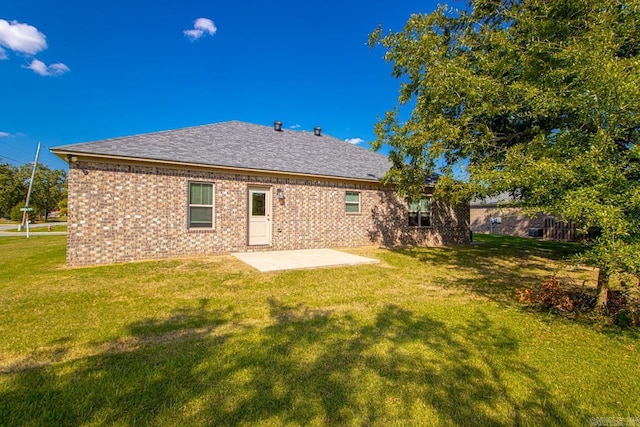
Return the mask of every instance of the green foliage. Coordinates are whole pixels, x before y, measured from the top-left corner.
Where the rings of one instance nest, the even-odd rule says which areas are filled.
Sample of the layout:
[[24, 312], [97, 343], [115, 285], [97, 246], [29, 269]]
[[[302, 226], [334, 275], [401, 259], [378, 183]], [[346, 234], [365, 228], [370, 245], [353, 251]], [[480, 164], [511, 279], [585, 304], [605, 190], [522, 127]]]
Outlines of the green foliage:
[[[39, 164], [36, 170], [29, 206], [34, 208], [34, 214], [40, 215], [46, 218], [51, 210], [57, 208], [59, 202], [66, 198], [66, 172], [62, 170], [52, 170], [45, 165]], [[32, 170], [32, 165], [24, 165], [20, 167], [10, 165], [6, 163], [0, 163], [0, 216], [9, 216], [13, 218], [12, 211], [13, 207], [20, 203], [24, 206]]]
[[615, 314], [613, 320], [615, 325], [625, 329], [634, 325], [634, 317], [632, 313], [626, 310], [621, 310]]
[[[640, 273], [640, 91], [640, 2], [610, 0], [578, 1], [574, 0], [518, 1], [479, 0], [470, 2], [465, 10], [453, 10], [443, 6], [431, 14], [411, 16], [403, 30], [384, 35], [380, 28], [370, 36], [370, 45], [386, 48], [385, 59], [393, 65], [393, 75], [401, 80], [397, 107], [387, 113], [376, 125], [376, 148], [389, 144], [394, 167], [386, 179], [395, 183], [400, 192], [409, 193], [417, 190], [423, 177], [439, 167], [449, 177], [456, 168], [468, 166], [468, 179], [456, 194], [485, 196], [508, 192], [514, 196], [516, 204], [528, 209], [541, 210], [576, 222], [582, 231], [597, 229], [601, 235], [584, 258], [601, 267], [605, 277], [620, 272]], [[439, 186], [451, 186], [450, 179]], [[438, 194], [452, 194], [451, 188]]]
[[21, 221], [23, 216], [23, 212], [21, 210], [24, 206], [24, 202], [20, 202], [14, 206], [10, 211], [10, 219], [13, 221]]
[[34, 183], [31, 196], [30, 205], [37, 209], [38, 213], [46, 219], [50, 211], [57, 208], [60, 201], [66, 197], [66, 172], [62, 170], [52, 170], [45, 165], [39, 165], [34, 178]]
[[27, 190], [24, 177], [21, 169], [5, 163], [0, 163], [0, 217], [9, 217], [13, 207], [25, 198]]
[[65, 187], [62, 193], [61, 198], [58, 202], [57, 206], [58, 206], [59, 211], [61, 216], [66, 216], [68, 212], [68, 189]]

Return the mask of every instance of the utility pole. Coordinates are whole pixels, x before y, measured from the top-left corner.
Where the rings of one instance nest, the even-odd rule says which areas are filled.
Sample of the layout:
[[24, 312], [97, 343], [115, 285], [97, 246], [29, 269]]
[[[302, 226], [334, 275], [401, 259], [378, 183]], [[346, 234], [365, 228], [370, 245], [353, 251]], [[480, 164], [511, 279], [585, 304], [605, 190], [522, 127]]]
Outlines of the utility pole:
[[29, 212], [34, 209], [28, 207], [33, 183], [37, 166], [41, 144], [39, 141], [38, 144], [34, 162], [30, 181], [28, 189], [27, 198], [26, 197], [25, 207], [21, 209], [23, 212], [22, 226], [25, 227], [26, 225], [27, 233], [27, 238], [29, 238], [29, 227], [28, 223], [29, 219]]

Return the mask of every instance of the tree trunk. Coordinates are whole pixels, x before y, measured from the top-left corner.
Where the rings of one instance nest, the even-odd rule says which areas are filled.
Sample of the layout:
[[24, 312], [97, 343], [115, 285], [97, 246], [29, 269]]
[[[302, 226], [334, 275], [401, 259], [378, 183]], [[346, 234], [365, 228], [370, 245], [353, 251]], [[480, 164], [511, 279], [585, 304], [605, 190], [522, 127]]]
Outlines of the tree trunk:
[[599, 268], [599, 272], [597, 286], [597, 295], [596, 308], [602, 312], [606, 311], [607, 305], [608, 294], [609, 286], [609, 275], [603, 268]]

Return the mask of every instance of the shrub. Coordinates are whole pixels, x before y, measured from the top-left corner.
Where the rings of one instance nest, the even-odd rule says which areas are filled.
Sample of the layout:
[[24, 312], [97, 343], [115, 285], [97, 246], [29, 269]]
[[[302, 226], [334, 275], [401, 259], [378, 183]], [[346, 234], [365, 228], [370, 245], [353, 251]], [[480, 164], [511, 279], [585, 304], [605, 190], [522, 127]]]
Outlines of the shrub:
[[[542, 285], [541, 289], [516, 289], [516, 293], [521, 303], [536, 307], [542, 310], [548, 310], [567, 317], [582, 313], [595, 312], [596, 304], [596, 296], [584, 288], [584, 283], [581, 289], [567, 290], [555, 276], [551, 276]], [[640, 299], [638, 295], [640, 291], [640, 285], [635, 289], [622, 283], [620, 290], [608, 290], [606, 308], [597, 313], [619, 327], [640, 326]]]
[[540, 290], [523, 289], [515, 289], [521, 303], [536, 306], [544, 310], [550, 310], [561, 314], [566, 315], [589, 311], [595, 307], [595, 297], [588, 294], [584, 288], [578, 290], [570, 291], [563, 289], [561, 282], [554, 276], [552, 276], [544, 282]]
[[607, 304], [602, 314], [610, 317], [613, 323], [621, 327], [640, 326], [640, 283], [636, 286], [629, 285], [622, 281], [620, 290], [607, 290]]
[[13, 221], [21, 221], [23, 216], [23, 212], [19, 209], [21, 209], [24, 207], [24, 203], [21, 202], [13, 207], [11, 210], [10, 215], [10, 219]]
[[626, 310], [621, 310], [615, 313], [612, 317], [612, 322], [616, 325], [625, 328], [633, 326], [636, 323], [634, 319], [633, 313]]

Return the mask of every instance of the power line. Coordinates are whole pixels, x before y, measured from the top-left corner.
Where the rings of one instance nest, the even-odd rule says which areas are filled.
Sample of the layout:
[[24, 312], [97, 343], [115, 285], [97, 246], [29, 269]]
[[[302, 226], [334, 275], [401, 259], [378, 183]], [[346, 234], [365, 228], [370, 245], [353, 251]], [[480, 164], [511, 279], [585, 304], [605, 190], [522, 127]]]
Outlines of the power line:
[[17, 163], [20, 165], [26, 165], [31, 163], [26, 163], [22, 161], [14, 159], [8, 156], [0, 154], [0, 158], [3, 159], [7, 159]]
[[31, 153], [28, 152], [17, 147], [11, 145], [4, 141], [0, 140], [0, 143], [14, 150], [16, 150], [28, 155], [31, 156]]

